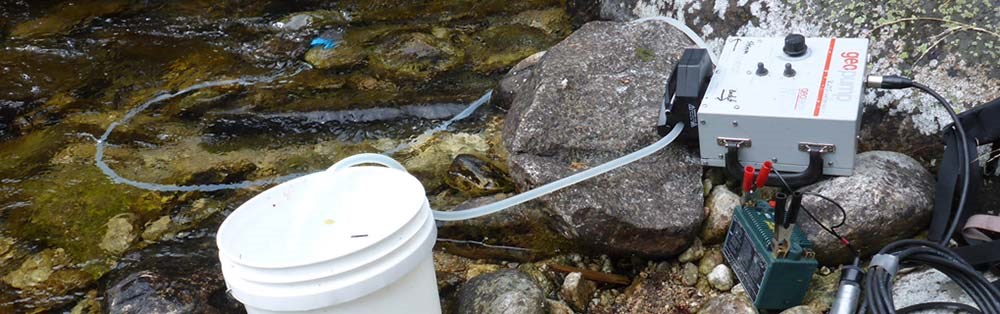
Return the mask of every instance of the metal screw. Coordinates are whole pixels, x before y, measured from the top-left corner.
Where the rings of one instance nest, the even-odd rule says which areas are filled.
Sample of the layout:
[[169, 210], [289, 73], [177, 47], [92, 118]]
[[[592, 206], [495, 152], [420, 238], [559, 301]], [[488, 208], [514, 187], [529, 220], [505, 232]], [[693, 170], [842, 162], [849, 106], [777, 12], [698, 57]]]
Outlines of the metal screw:
[[775, 157], [773, 158], [771, 158], [772, 163], [777, 163], [778, 161], [779, 160]]
[[740, 109], [739, 105], [735, 105], [734, 108], [735, 109]]
[[724, 154], [718, 154], [718, 158], [724, 158]]
[[705, 120], [701, 120], [700, 123], [702, 125], [706, 125], [707, 122]]
[[735, 127], [739, 126], [738, 125], [738, 121], [734, 120], [732, 122], [732, 126]]
[[832, 161], [831, 161], [827, 162], [828, 167], [829, 166], [831, 166], [835, 163]]

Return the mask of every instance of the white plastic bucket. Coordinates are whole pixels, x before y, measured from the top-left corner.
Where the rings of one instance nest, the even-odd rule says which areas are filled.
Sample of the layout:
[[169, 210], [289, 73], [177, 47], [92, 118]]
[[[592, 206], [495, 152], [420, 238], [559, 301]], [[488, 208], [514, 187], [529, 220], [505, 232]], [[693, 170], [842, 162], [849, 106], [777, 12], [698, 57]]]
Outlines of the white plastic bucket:
[[[231, 294], [245, 305], [248, 313], [441, 313], [431, 251], [436, 238], [436, 227], [422, 184], [395, 161], [382, 155], [364, 154], [342, 160], [326, 171], [307, 175], [276, 186], [252, 198], [227, 217], [218, 230], [217, 241], [224, 277]], [[351, 167], [361, 163], [377, 163], [389, 167], [365, 166]]]

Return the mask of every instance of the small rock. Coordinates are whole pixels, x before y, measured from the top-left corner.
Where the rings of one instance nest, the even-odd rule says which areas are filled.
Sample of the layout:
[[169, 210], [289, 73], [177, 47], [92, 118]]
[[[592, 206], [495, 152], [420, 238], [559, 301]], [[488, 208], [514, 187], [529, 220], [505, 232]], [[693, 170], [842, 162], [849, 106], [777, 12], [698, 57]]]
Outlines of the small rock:
[[[804, 187], [801, 191], [818, 193], [837, 201], [846, 209], [846, 223], [836, 231], [850, 240], [853, 246], [864, 254], [869, 254], [894, 241], [911, 237], [927, 226], [933, 205], [934, 187], [933, 177], [919, 162], [903, 154], [885, 151], [869, 151], [857, 155], [854, 174], [850, 176], [836, 177]], [[799, 224], [814, 244], [817, 259], [826, 266], [851, 263], [851, 254], [836, 238], [828, 234], [807, 217], [800, 216]], [[807, 208], [821, 221], [829, 226], [841, 220], [842, 214], [836, 206], [818, 197], [806, 197], [802, 200], [803, 207]]]
[[742, 296], [746, 297], [746, 291], [742, 284], [743, 283], [739, 283], [735, 285], [734, 285], [730, 292], [731, 293], [735, 295]]
[[723, 256], [717, 247], [707, 250], [704, 256], [699, 262], [698, 268], [699, 272], [703, 275], [708, 275], [718, 265], [722, 264], [723, 260]]
[[369, 57], [370, 66], [375, 70], [387, 75], [399, 78], [426, 80], [437, 74], [451, 69], [460, 64], [465, 53], [451, 44], [450, 40], [438, 38], [430, 34], [420, 33], [409, 33], [388, 38], [384, 40], [375, 47], [373, 52]]
[[530, 276], [543, 291], [545, 295], [549, 295], [558, 289], [557, 284], [550, 279], [546, 272], [547, 272], [546, 265], [542, 263], [526, 263], [518, 266], [517, 269]]
[[719, 264], [708, 274], [707, 278], [710, 285], [714, 288], [721, 291], [729, 291], [733, 285], [733, 281], [732, 274], [728, 266], [724, 264]]
[[521, 25], [497, 25], [477, 33], [474, 37], [479, 41], [468, 49], [471, 54], [470, 58], [475, 70], [484, 73], [489, 73], [506, 69], [521, 60], [543, 50], [552, 44], [555, 38], [547, 35], [544, 31], [537, 28]]
[[722, 294], [708, 301], [697, 313], [702, 314], [713, 314], [717, 313], [738, 314], [756, 314], [757, 311], [747, 298], [730, 294]]
[[699, 276], [698, 271], [698, 267], [691, 263], [685, 263], [682, 270], [681, 279], [682, 283], [687, 286], [694, 286], [697, 284]]
[[147, 224], [142, 234], [142, 239], [146, 241], [154, 242], [161, 239], [168, 230], [170, 226], [171, 220], [170, 215], [165, 215]]
[[820, 271], [813, 275], [809, 288], [801, 304], [809, 306], [818, 312], [823, 313], [830, 309], [835, 298], [839, 285], [841, 274], [839, 270], [834, 272], [830, 272], [823, 276]]
[[548, 307], [548, 312], [546, 313], [553, 314], [575, 314], [572, 308], [564, 302], [550, 299], [545, 299]]
[[706, 206], [708, 209], [708, 214], [701, 231], [700, 237], [704, 240], [706, 244], [715, 244], [720, 243], [724, 240], [731, 222], [734, 208], [740, 205], [741, 200], [740, 196], [732, 192], [724, 185], [718, 185], [713, 187], [706, 201]]
[[473, 278], [478, 277], [484, 274], [495, 272], [501, 269], [500, 265], [492, 264], [470, 264], [467, 268], [465, 275], [465, 279], [469, 280]]
[[304, 29], [314, 29], [321, 28], [325, 26], [334, 25], [346, 24], [348, 17], [343, 12], [330, 10], [317, 10], [313, 11], [299, 12], [289, 15], [271, 24], [275, 29], [283, 31], [296, 31]]
[[678, 261], [682, 263], [691, 262], [699, 260], [704, 256], [705, 250], [702, 244], [701, 240], [696, 238], [693, 242], [691, 246], [686, 250], [678, 257]]
[[6, 267], [7, 262], [13, 258], [16, 252], [15, 242], [13, 238], [11, 238], [0, 236], [0, 268]]
[[71, 262], [71, 258], [62, 247], [54, 249], [47, 249], [30, 257], [22, 263], [19, 268], [3, 276], [3, 282], [17, 289], [32, 291], [49, 291], [55, 293], [60, 293], [88, 283], [88, 274], [68, 267]]
[[444, 180], [447, 185], [467, 195], [475, 197], [514, 191], [514, 184], [506, 172], [497, 165], [478, 156], [469, 154], [459, 154], [452, 162], [448, 169], [447, 175]]
[[133, 224], [134, 216], [130, 214], [122, 214], [111, 218], [106, 224], [107, 229], [99, 246], [108, 252], [114, 254], [120, 254], [127, 250], [136, 239], [138, 235]]
[[512, 313], [541, 314], [545, 312], [546, 299], [542, 291], [528, 275], [516, 270], [504, 270], [476, 277], [462, 285], [457, 292], [458, 297], [456, 313], [461, 314], [499, 314]]
[[596, 289], [596, 284], [593, 282], [582, 278], [582, 274], [578, 272], [567, 274], [560, 291], [560, 296], [574, 309], [581, 312], [585, 312], [589, 303], [591, 300]]
[[552, 8], [543, 10], [531, 10], [522, 12], [516, 15], [512, 18], [512, 22], [540, 29], [544, 31], [548, 34], [554, 34], [558, 36], [566, 36], [571, 30], [570, 19], [563, 8]]
[[805, 305], [800, 305], [785, 310], [779, 313], [782, 314], [822, 314], [823, 312], [818, 311], [809, 306]]
[[433, 254], [434, 267], [436, 275], [438, 290], [444, 290], [458, 285], [466, 281], [465, 275], [469, 265], [473, 263], [473, 260], [459, 256], [446, 253], [435, 250]]
[[80, 301], [70, 310], [70, 314], [98, 314], [103, 313], [103, 308], [101, 303], [98, 298], [96, 290], [91, 290], [85, 295], [83, 300]]

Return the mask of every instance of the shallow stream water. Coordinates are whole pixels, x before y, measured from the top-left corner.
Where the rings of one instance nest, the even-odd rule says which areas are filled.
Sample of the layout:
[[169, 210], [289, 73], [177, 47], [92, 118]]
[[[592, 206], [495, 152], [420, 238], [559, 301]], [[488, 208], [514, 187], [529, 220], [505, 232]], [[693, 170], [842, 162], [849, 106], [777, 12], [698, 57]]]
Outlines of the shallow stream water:
[[[442, 192], [439, 174], [451, 161], [449, 156], [467, 149], [490, 155], [485, 133], [498, 110], [486, 106], [448, 128], [441, 126], [491, 89], [503, 73], [520, 59], [550, 46], [570, 32], [562, 1], [534, 0], [516, 2], [455, 0], [397, 2], [389, 1], [112, 1], [9, 1], [0, 8], [0, 279], [0, 312], [25, 312], [70, 307], [133, 251], [196, 229], [211, 231], [220, 218], [266, 186], [300, 174], [321, 170], [343, 157], [362, 152], [389, 152], [402, 159], [420, 159], [413, 163], [432, 193]], [[433, 139], [435, 127], [456, 138], [474, 138], [478, 146]], [[311, 39], [336, 32], [336, 46], [310, 48]], [[451, 152], [427, 156], [424, 150]], [[178, 186], [219, 188], [169, 188]]]

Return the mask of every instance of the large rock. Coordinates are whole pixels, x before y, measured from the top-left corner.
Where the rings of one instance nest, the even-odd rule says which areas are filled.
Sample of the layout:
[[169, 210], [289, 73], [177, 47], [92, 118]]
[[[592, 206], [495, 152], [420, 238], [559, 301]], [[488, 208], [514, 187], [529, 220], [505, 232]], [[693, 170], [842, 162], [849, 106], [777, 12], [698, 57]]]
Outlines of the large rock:
[[[654, 21], [641, 23], [592, 22], [584, 26], [564, 41], [551, 48], [532, 70], [532, 76], [515, 95], [504, 125], [504, 144], [511, 155], [509, 161], [511, 173], [521, 190], [526, 190], [573, 174], [642, 148], [659, 139], [654, 128], [657, 118], [656, 111], [663, 99], [663, 90], [673, 63], [690, 41], [666, 23]], [[632, 164], [541, 198], [549, 214], [556, 218], [558, 228], [568, 237], [611, 253], [633, 253], [650, 256], [670, 256], [681, 252], [690, 242], [704, 218], [700, 165], [694, 153], [679, 146], [672, 146]]]
[[544, 313], [546, 299], [542, 291], [528, 275], [516, 270], [506, 270], [482, 275], [474, 278], [465, 283], [458, 292], [458, 299], [457, 314], [489, 314], [512, 313], [537, 314]]
[[[910, 237], [927, 226], [932, 208], [934, 183], [932, 175], [914, 159], [899, 153], [883, 151], [873, 151], [859, 154], [856, 160], [854, 174], [850, 176], [832, 178], [804, 187], [801, 191], [822, 194], [840, 203], [847, 212], [846, 224], [836, 230], [850, 241], [855, 248], [866, 254], [874, 252], [890, 242]], [[805, 215], [799, 215], [799, 223], [814, 243], [817, 258], [825, 265], [850, 263], [851, 254], [837, 239], [823, 230]], [[827, 226], [831, 226], [839, 222], [842, 214], [835, 205], [818, 197], [805, 196], [802, 204]]]
[[110, 313], [234, 313], [243, 311], [243, 306], [227, 294], [218, 260], [214, 237], [201, 237], [178, 242], [157, 245], [126, 255], [120, 263], [119, 268], [111, 274], [104, 295], [104, 308]]

